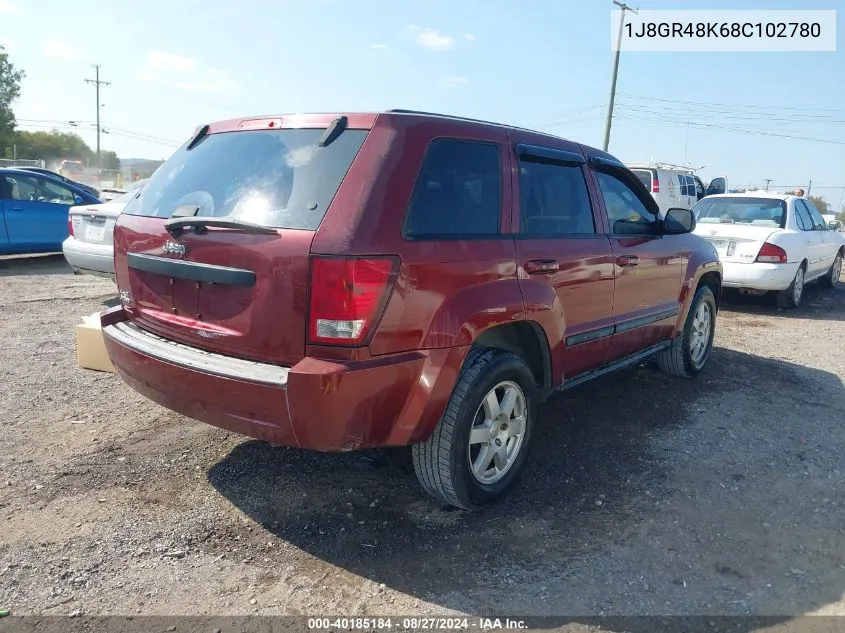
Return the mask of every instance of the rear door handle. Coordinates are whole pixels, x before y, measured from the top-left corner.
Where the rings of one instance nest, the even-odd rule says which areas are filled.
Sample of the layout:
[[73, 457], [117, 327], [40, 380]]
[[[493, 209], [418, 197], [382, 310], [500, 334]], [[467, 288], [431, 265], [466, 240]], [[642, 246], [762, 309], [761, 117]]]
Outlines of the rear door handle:
[[620, 267], [636, 267], [638, 264], [638, 256], [618, 256], [616, 259], [616, 264]]
[[525, 271], [529, 274], [539, 274], [555, 272], [559, 270], [559, 262], [552, 260], [532, 260], [527, 262], [524, 266]]

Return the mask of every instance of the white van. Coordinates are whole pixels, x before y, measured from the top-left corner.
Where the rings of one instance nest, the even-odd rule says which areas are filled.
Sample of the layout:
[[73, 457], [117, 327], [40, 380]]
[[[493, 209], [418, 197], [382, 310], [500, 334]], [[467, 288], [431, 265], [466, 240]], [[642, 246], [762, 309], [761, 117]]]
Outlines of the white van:
[[683, 208], [688, 209], [699, 200], [708, 195], [728, 193], [728, 187], [727, 178], [723, 176], [715, 178], [706, 186], [698, 176], [690, 168], [662, 163], [630, 163], [626, 165], [643, 183], [658, 204], [662, 217], [671, 208]]

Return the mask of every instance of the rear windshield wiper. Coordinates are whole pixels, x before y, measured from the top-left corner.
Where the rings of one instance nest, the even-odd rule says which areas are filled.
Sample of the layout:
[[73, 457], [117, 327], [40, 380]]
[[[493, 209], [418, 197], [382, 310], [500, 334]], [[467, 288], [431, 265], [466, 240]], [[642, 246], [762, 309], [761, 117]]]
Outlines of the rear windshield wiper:
[[197, 233], [203, 232], [208, 227], [229, 228], [264, 234], [276, 234], [276, 230], [270, 227], [242, 221], [230, 218], [212, 217], [173, 217], [165, 223], [165, 229], [174, 237], [178, 237], [186, 228], [193, 227]]

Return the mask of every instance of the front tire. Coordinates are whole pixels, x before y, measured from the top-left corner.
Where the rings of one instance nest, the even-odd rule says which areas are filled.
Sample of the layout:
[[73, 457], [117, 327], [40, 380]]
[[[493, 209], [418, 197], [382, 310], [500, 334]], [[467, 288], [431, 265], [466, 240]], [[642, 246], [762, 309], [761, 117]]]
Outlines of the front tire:
[[416, 474], [422, 486], [430, 495], [446, 504], [467, 510], [474, 509], [503, 496], [521, 474], [529, 453], [537, 407], [537, 387], [530, 369], [519, 355], [491, 348], [471, 349], [443, 416], [428, 441], [412, 446], [412, 454]]
[[827, 274], [819, 279], [820, 284], [828, 288], [834, 288], [840, 280], [842, 268], [843, 260], [842, 252], [840, 250], [837, 254]]
[[777, 305], [781, 308], [792, 309], [797, 308], [800, 304], [802, 299], [805, 282], [805, 269], [803, 263], [799, 268], [792, 282], [788, 288], [778, 293], [776, 297]]
[[679, 377], [690, 378], [697, 376], [705, 366], [712, 349], [717, 309], [714, 294], [708, 286], [704, 285], [696, 291], [681, 335], [675, 338], [670, 347], [660, 352], [657, 357], [658, 368], [666, 374]]

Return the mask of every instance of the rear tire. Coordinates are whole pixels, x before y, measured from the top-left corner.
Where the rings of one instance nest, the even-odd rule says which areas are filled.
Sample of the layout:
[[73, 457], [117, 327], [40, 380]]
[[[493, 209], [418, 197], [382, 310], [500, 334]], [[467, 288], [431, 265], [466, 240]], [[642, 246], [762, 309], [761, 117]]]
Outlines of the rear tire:
[[537, 406], [537, 387], [531, 371], [522, 358], [515, 354], [492, 348], [472, 349], [465, 362], [444, 414], [429, 439], [412, 447], [412, 456], [416, 474], [422, 486], [430, 495], [446, 504], [467, 510], [474, 509], [503, 496], [519, 477], [527, 459], [532, 438]]
[[803, 295], [805, 280], [805, 268], [803, 262], [797, 271], [795, 277], [790, 285], [786, 290], [779, 292], [776, 296], [777, 306], [781, 308], [790, 309], [796, 308], [800, 305]]
[[657, 357], [657, 363], [660, 370], [668, 375], [687, 378], [692, 378], [698, 375], [707, 363], [712, 347], [715, 331], [717, 309], [714, 295], [710, 287], [703, 285], [696, 291], [688, 313], [682, 334], [674, 339], [670, 347], [660, 352]]
[[836, 256], [827, 274], [819, 279], [821, 285], [828, 288], [834, 288], [840, 280], [843, 261], [842, 250], [836, 254]]

